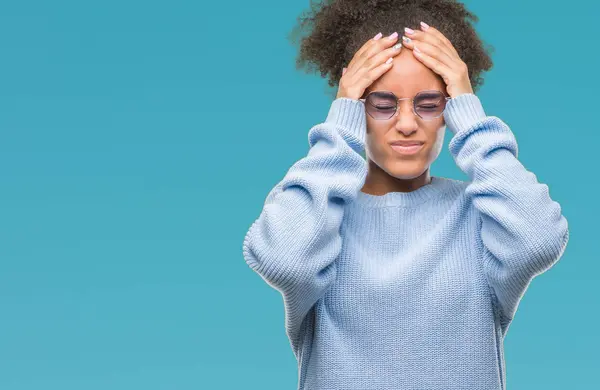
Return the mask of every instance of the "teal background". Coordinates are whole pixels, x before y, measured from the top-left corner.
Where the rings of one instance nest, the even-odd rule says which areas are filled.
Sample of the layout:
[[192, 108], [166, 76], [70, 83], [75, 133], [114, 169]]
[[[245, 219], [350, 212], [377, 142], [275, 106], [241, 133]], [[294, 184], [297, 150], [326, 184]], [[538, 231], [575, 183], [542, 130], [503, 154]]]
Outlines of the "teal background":
[[[105, 0], [101, 1], [3, 2], [0, 10], [0, 390], [211, 389], [296, 389], [298, 368], [285, 333], [282, 297], [244, 263], [241, 250], [244, 234], [260, 212], [267, 193], [308, 150], [308, 129], [324, 120], [331, 101], [323, 78], [298, 72], [294, 65], [296, 50], [286, 38], [300, 12], [308, 8], [309, 1], [218, 2]], [[533, 281], [521, 304], [505, 341], [508, 389], [589, 389], [597, 387], [600, 260], [597, 247], [598, 172], [598, 47], [600, 3], [593, 1], [508, 1], [496, 2], [466, 1], [466, 5], [481, 18], [477, 27], [483, 39], [495, 47], [494, 66], [479, 94], [488, 115], [496, 115], [510, 125], [518, 140], [520, 161], [547, 185], [569, 221], [571, 238], [563, 258], [550, 270]], [[466, 180], [448, 153], [449, 133], [443, 151], [432, 167], [432, 174]], [[259, 102], [275, 93], [284, 93], [267, 106]]]

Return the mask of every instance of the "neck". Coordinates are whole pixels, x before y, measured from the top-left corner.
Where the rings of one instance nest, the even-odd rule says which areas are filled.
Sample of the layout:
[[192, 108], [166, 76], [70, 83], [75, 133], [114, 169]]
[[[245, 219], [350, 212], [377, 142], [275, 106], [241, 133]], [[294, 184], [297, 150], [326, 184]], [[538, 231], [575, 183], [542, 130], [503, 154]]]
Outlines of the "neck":
[[361, 189], [361, 192], [372, 195], [384, 195], [390, 192], [412, 192], [423, 186], [431, 183], [430, 168], [427, 168], [425, 172], [416, 177], [407, 179], [399, 178], [392, 176], [383, 170], [376, 164], [372, 161], [368, 159], [368, 172], [365, 181], [365, 183]]

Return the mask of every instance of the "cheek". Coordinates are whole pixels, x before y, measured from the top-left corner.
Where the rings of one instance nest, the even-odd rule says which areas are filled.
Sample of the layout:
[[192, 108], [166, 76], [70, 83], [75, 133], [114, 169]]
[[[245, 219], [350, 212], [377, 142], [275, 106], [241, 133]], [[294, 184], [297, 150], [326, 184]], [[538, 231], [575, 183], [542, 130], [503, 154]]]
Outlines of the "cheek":
[[368, 127], [365, 142], [365, 148], [369, 150], [371, 156], [385, 154], [385, 147], [387, 146], [384, 131], [379, 129], [375, 129]]
[[442, 126], [433, 134], [432, 134], [430, 142], [431, 142], [429, 157], [430, 161], [435, 160], [439, 155], [443, 147], [444, 143], [445, 133], [446, 127]]

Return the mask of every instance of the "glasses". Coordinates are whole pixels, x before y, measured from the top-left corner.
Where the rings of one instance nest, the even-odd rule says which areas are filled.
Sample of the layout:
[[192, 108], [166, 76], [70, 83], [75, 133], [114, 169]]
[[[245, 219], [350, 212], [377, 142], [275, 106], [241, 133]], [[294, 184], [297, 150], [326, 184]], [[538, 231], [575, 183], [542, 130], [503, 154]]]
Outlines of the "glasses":
[[359, 100], [365, 103], [366, 112], [373, 118], [377, 120], [386, 120], [391, 118], [396, 114], [399, 100], [412, 100], [413, 112], [423, 120], [432, 120], [441, 116], [446, 106], [447, 101], [452, 99], [444, 95], [441, 91], [433, 90], [425, 90], [416, 94], [414, 98], [398, 98], [394, 93], [387, 91], [372, 91], [366, 97]]

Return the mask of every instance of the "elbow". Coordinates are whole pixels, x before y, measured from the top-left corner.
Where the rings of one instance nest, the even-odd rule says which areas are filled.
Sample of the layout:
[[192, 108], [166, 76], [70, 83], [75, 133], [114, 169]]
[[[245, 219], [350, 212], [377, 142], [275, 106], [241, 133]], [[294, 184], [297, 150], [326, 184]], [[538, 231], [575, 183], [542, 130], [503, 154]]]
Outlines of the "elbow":
[[246, 234], [242, 247], [242, 251], [245, 262], [250, 268], [258, 274], [270, 285], [278, 290], [282, 291], [286, 290], [299, 279], [303, 279], [301, 261], [303, 253], [299, 247], [295, 245], [289, 245], [285, 246], [281, 241], [270, 242], [262, 235], [254, 232], [257, 222], [255, 222]]
[[556, 261], [561, 258], [565, 250], [568, 243], [570, 234], [567, 222], [563, 216], [564, 223], [562, 224], [563, 226], [559, 231], [558, 239], [554, 241], [552, 254]]
[[251, 247], [250, 237], [249, 232], [245, 235], [242, 247], [242, 251], [243, 257], [246, 263], [251, 269], [256, 270], [258, 266], [258, 260], [251, 248]]
[[259, 237], [254, 237], [253, 230], [258, 221], [255, 221], [246, 234], [243, 241], [242, 252], [245, 263], [254, 271], [263, 277], [265, 280], [274, 285], [278, 285], [279, 277], [277, 274], [277, 267], [275, 267], [272, 260], [273, 256], [268, 252], [269, 246]]
[[534, 257], [535, 261], [538, 265], [536, 274], [544, 272], [555, 264], [562, 256], [569, 240], [569, 231], [567, 221], [562, 215], [558, 222], [553, 225], [547, 225], [539, 230], [541, 238], [534, 240], [528, 249], [529, 255]]
[[551, 263], [556, 262], [563, 254], [569, 240], [569, 231], [567, 219], [561, 214], [557, 222], [552, 225], [546, 225], [546, 231], [549, 226], [553, 226], [552, 230], [546, 236], [547, 240], [543, 241], [543, 248], [545, 249], [545, 253]]
[[556, 202], [552, 201], [552, 205], [546, 208], [548, 214], [538, 219], [536, 226], [541, 238], [538, 243], [538, 247], [541, 252], [541, 256], [551, 265], [561, 258], [566, 248], [569, 238], [569, 230], [567, 218], [562, 214], [561, 206]]

